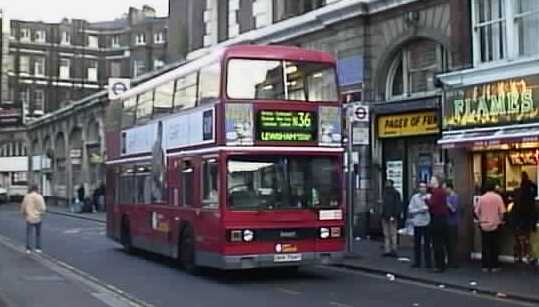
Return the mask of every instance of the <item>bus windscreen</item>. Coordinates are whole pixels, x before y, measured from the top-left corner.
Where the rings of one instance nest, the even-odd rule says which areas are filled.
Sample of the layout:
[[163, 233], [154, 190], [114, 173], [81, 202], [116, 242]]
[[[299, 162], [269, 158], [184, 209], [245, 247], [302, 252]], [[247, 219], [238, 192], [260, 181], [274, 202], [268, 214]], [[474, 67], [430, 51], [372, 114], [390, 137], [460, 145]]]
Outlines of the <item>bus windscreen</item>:
[[230, 99], [281, 100], [288, 100], [314, 102], [332, 102], [338, 100], [337, 87], [334, 66], [324, 63], [245, 59], [231, 59], [228, 64], [227, 94]]

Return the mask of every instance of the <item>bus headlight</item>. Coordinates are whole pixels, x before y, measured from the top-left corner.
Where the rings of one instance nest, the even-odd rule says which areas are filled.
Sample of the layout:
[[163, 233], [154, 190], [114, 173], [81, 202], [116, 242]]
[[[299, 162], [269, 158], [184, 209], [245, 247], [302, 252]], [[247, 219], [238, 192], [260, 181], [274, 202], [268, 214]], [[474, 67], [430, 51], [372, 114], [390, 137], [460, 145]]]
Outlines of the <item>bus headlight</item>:
[[326, 239], [330, 237], [330, 232], [329, 228], [325, 227], [321, 227], [323, 228], [320, 228], [320, 238], [322, 239]]
[[248, 229], [243, 231], [243, 240], [246, 242], [250, 242], [254, 240], [254, 232], [252, 230], [248, 230]]

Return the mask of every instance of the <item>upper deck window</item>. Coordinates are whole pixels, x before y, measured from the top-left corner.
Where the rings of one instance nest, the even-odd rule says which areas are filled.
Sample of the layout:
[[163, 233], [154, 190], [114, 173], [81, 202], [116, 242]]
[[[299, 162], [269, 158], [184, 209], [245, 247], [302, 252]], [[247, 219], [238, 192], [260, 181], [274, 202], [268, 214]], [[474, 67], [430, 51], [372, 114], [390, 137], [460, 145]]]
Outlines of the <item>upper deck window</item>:
[[324, 63], [266, 60], [234, 59], [229, 61], [228, 66], [227, 95], [232, 99], [284, 100], [305, 101], [313, 102], [334, 101], [338, 100], [335, 70], [332, 65]]

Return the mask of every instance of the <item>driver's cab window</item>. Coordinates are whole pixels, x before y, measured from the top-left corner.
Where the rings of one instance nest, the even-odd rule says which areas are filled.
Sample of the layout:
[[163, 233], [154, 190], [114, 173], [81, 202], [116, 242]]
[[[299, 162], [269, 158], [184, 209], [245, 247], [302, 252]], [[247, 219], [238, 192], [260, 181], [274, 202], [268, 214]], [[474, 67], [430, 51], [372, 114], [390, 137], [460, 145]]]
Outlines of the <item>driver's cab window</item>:
[[181, 171], [181, 183], [182, 207], [192, 207], [196, 204], [193, 203], [193, 189], [194, 169], [193, 165], [191, 161], [183, 161]]
[[203, 204], [203, 208], [217, 208], [219, 205], [219, 167], [217, 159], [208, 159], [203, 162], [202, 169]]

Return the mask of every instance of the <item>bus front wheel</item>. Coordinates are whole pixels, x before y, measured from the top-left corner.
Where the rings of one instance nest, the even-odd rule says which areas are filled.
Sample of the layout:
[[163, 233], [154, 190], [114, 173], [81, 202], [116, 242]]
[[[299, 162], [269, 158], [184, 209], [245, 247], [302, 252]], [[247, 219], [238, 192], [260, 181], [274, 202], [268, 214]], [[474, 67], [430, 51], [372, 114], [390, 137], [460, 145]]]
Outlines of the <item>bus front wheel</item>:
[[195, 236], [192, 227], [186, 226], [184, 230], [182, 231], [181, 235], [180, 248], [179, 259], [181, 264], [185, 270], [189, 273], [193, 275], [197, 275], [200, 273], [199, 268], [196, 264], [195, 259]]

